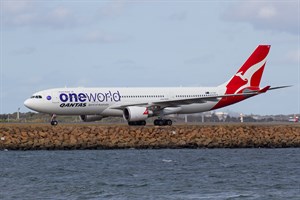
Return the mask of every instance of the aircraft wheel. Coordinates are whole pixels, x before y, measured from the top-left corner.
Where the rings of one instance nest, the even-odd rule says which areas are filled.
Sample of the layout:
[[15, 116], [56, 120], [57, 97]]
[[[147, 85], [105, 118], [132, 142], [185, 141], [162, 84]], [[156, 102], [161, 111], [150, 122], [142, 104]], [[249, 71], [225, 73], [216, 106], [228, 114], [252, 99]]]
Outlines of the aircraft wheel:
[[159, 126], [163, 126], [164, 124], [164, 120], [159, 120], [158, 123]]
[[168, 120], [170, 119], [166, 120], [166, 125], [171, 126], [172, 124], [172, 120]]
[[171, 126], [172, 124], [172, 120], [168, 119], [158, 119], [154, 120], [154, 125], [157, 126], [167, 126], [165, 125]]
[[146, 121], [142, 120], [144, 121], [128, 121], [128, 125], [131, 126], [145, 126], [146, 125]]
[[54, 126], [58, 125], [58, 121], [54, 120], [52, 122], [51, 120], [51, 125]]

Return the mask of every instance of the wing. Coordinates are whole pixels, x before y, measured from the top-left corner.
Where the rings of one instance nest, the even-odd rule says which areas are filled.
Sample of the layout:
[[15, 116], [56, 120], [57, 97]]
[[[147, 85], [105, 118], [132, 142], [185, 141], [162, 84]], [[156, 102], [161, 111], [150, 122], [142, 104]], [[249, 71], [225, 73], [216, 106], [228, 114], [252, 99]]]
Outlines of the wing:
[[249, 97], [263, 93], [270, 89], [270, 85], [260, 90], [252, 91], [246, 91], [242, 93], [234, 94], [215, 95], [211, 95], [203, 97], [189, 98], [170, 100], [163, 100], [151, 102], [137, 103], [120, 104], [116, 104], [110, 107], [112, 109], [119, 109], [123, 110], [125, 108], [129, 106], [133, 106], [152, 107], [156, 107], [160, 109], [162, 109], [166, 107], [176, 107], [182, 105], [192, 104], [196, 103], [200, 104], [208, 102], [216, 102], [225, 97], [233, 97], [240, 96]]

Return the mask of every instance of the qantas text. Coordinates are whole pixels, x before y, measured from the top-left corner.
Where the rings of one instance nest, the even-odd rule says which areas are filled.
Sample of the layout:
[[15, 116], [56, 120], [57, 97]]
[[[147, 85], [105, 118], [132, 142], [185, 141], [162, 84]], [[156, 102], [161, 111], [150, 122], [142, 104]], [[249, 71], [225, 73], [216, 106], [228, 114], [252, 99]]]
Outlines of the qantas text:
[[110, 91], [103, 93], [60, 93], [59, 98], [61, 102], [64, 102], [59, 106], [64, 107], [85, 107], [86, 105], [85, 101], [86, 102], [117, 102], [121, 101], [121, 96], [119, 91], [114, 92]]

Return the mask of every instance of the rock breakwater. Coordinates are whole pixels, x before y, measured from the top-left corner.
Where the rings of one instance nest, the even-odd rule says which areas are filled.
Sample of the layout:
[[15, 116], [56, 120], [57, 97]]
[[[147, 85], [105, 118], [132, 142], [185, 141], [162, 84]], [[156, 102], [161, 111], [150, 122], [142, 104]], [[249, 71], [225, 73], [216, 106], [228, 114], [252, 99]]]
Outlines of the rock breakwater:
[[17, 124], [0, 124], [0, 149], [19, 150], [44, 150], [67, 149], [110, 149], [133, 148], [248, 148], [263, 147], [270, 148], [293, 147], [300, 147], [300, 125], [293, 124], [285, 125], [272, 125], [238, 124], [228, 125], [224, 124], [220, 125], [180, 125], [168, 127], [157, 127], [153, 126], [137, 127], [131, 127], [123, 125], [88, 125], [90, 124], [78, 125], [71, 124], [65, 125], [61, 124], [55, 127], [49, 125]]

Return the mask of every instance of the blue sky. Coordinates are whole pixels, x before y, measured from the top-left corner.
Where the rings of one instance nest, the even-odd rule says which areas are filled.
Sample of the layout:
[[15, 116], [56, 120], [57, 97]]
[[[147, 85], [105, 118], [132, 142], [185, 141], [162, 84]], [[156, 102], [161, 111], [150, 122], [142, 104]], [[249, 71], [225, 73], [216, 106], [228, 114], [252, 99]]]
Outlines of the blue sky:
[[36, 91], [58, 87], [76, 87], [80, 86], [89, 87], [96, 87], [119, 86], [123, 87], [138, 86], [216, 86], [228, 80], [238, 69], [259, 44], [272, 44], [261, 86], [269, 85], [273, 86], [288, 85], [294, 85], [293, 87], [281, 90], [276, 90], [223, 109], [250, 114], [291, 114], [300, 112], [299, 61], [299, 1], [120, 1], [35, 1], [1, 0], [1, 79], [0, 114], [14, 112], [20, 107], [22, 112], [30, 111], [23, 106], [23, 101]]

